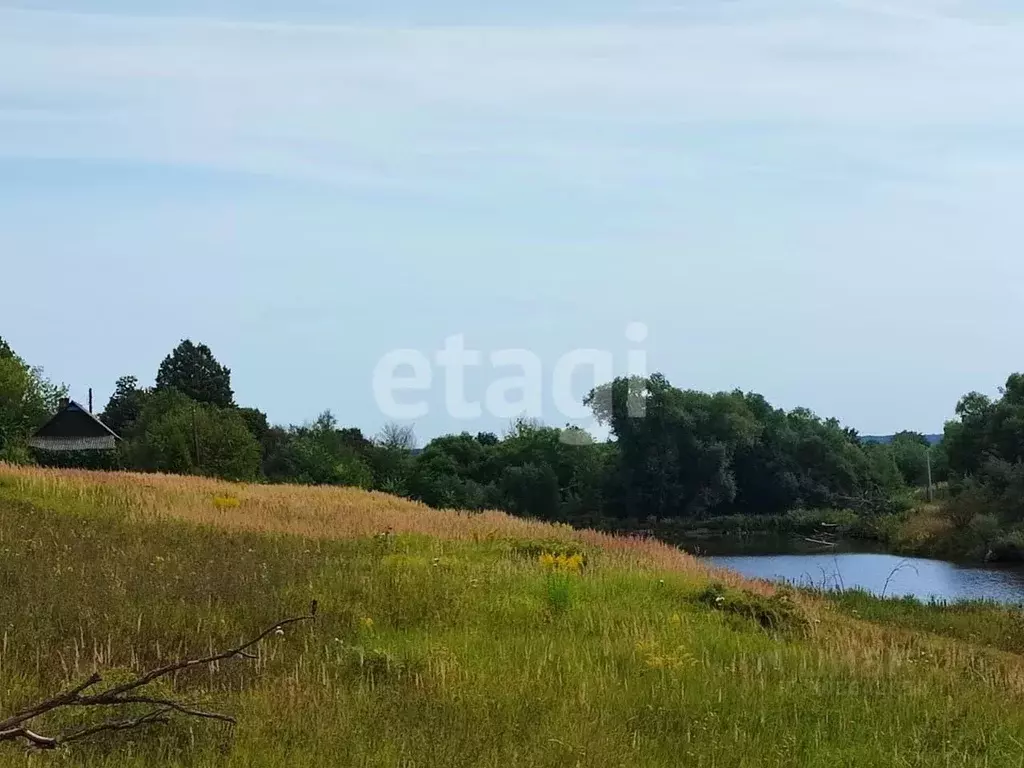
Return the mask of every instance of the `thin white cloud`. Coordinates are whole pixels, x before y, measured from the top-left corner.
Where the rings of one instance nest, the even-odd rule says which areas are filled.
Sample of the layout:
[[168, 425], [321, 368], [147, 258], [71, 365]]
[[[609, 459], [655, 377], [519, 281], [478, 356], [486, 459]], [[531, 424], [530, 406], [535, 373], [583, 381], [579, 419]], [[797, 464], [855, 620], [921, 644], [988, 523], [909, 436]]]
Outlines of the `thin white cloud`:
[[[365, 27], [83, 15], [0, 9], [0, 155], [109, 158], [195, 165], [344, 183], [415, 187], [458, 181], [459, 173], [483, 173], [481, 162], [501, 167], [523, 161], [568, 177], [613, 178], [627, 169], [687, 168], [685, 143], [638, 150], [629, 126], [672, 131], [672, 126], [714, 124], [790, 126], [798, 131], [897, 133], [905, 145], [907, 132], [997, 124], [1023, 127], [1024, 20], [963, 17], [965, 5], [953, 0], [839, 1], [779, 4], [788, 13], [745, 13], [743, 2], [718, 22], [510, 27]], [[515, 133], [518, 125], [533, 124], [526, 136]]]

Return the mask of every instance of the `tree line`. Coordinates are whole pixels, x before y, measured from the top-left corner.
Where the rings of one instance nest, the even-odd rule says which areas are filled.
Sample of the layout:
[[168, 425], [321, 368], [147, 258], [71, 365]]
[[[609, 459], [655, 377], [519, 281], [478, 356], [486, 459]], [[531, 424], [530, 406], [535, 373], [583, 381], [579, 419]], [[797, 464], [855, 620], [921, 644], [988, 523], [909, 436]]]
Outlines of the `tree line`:
[[[662, 375], [611, 381], [591, 391], [585, 401], [612, 436], [603, 442], [574, 427], [557, 428], [521, 419], [504, 433], [453, 434], [435, 438], [417, 452], [411, 428], [389, 425], [370, 438], [356, 428], [341, 426], [328, 410], [303, 425], [272, 425], [263, 411], [235, 403], [230, 370], [217, 360], [208, 346], [185, 339], [162, 361], [152, 386], [142, 386], [134, 375], [121, 377], [99, 418], [122, 437], [116, 451], [102, 454], [47, 454], [27, 448], [28, 436], [55, 411], [65, 392], [23, 361], [0, 339], [0, 460], [216, 476], [228, 480], [351, 486], [388, 492], [442, 507], [475, 510], [495, 508], [521, 515], [585, 524], [607, 521], [692, 520], [725, 515], [778, 515], [794, 509], [851, 509], [869, 516], [905, 509], [912, 490], [926, 484], [930, 468], [934, 482], [949, 481], [953, 492], [1003, 518], [1024, 519], [1024, 375], [1013, 375], [997, 401], [973, 392], [961, 400], [940, 444], [932, 447], [923, 435], [903, 431], [886, 444], [862, 440], [856, 431], [804, 408], [787, 410], [773, 406], [761, 394], [739, 391], [712, 393], [676, 388]], [[636, 417], [629, 398], [643, 397], [643, 417]]]
[[978, 392], [971, 392], [961, 398], [956, 407], [956, 418], [946, 424], [942, 444], [948, 460], [951, 498], [945, 509], [955, 528], [983, 542], [988, 558], [996, 560], [1024, 560], [1024, 374], [1013, 373], [999, 390], [999, 398], [993, 398]]

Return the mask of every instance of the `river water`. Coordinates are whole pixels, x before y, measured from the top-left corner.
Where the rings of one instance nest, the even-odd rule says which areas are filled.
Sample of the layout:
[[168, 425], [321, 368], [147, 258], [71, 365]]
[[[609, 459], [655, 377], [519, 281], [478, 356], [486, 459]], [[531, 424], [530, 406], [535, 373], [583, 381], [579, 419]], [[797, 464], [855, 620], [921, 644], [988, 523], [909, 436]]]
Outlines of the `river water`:
[[714, 564], [739, 572], [748, 577], [788, 582], [798, 586], [809, 586], [839, 589], [861, 588], [877, 595], [890, 597], [911, 596], [927, 601], [934, 600], [953, 602], [970, 599], [984, 599], [1024, 606], [1024, 567], [1002, 567], [964, 566], [944, 561], [869, 552], [841, 551], [766, 553], [724, 553], [719, 545], [716, 552], [704, 556]]

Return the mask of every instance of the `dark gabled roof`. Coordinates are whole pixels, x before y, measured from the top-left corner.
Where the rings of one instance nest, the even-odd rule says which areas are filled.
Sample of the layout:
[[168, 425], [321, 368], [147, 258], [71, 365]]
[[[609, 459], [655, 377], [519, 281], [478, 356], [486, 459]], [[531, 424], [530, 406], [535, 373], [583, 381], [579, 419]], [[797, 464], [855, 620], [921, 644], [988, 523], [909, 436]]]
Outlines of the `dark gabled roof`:
[[74, 401], [70, 401], [67, 405], [36, 432], [33, 437], [42, 438], [77, 438], [110, 437], [121, 439], [118, 435], [84, 407]]

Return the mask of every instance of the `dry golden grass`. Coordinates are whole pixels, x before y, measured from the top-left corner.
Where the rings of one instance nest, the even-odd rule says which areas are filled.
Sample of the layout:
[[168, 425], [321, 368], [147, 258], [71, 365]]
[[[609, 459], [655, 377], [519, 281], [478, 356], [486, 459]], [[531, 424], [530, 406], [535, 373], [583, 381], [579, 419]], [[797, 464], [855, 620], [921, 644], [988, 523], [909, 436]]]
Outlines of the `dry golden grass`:
[[908, 518], [900, 530], [901, 543], [907, 548], [914, 549], [919, 547], [926, 542], [939, 540], [948, 537], [953, 529], [953, 525], [949, 518], [943, 515], [941, 504], [925, 504], [918, 507], [913, 515]]
[[47, 500], [59, 501], [62, 508], [75, 499], [84, 507], [116, 510], [130, 520], [175, 519], [237, 531], [296, 535], [314, 539], [340, 539], [372, 536], [383, 532], [424, 535], [447, 540], [536, 539], [577, 543], [595, 549], [619, 565], [689, 572], [768, 594], [773, 589], [767, 583], [748, 581], [732, 572], [707, 567], [696, 558], [656, 539], [621, 536], [519, 518], [495, 510], [478, 513], [437, 509], [391, 495], [352, 488], [241, 484], [201, 477], [25, 467], [0, 463], [0, 481], [13, 487], [17, 496], [46, 504]]

